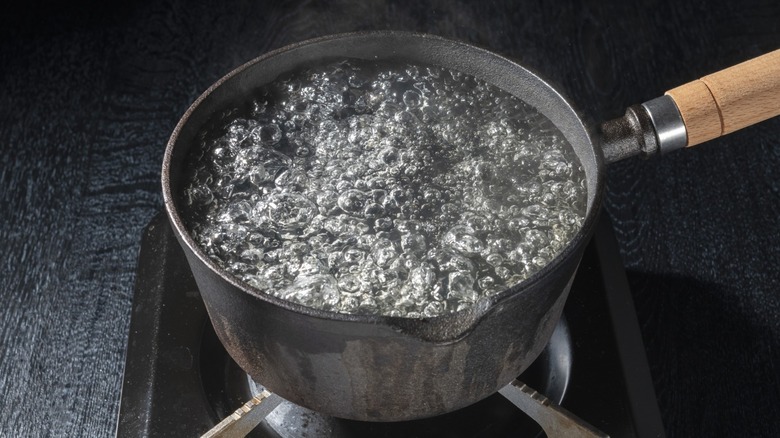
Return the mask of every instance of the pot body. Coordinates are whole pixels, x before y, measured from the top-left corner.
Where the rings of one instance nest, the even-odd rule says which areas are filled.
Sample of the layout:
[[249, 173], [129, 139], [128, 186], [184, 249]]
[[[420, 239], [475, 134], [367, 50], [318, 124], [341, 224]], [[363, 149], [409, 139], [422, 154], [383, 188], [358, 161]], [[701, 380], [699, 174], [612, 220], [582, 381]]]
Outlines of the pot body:
[[[603, 159], [574, 109], [550, 86], [528, 70], [500, 56], [466, 44], [430, 36], [400, 32], [373, 32], [326, 37], [283, 48], [245, 64], [216, 83], [191, 106], [176, 128], [167, 147], [163, 169], [163, 188], [166, 210], [191, 267], [216, 332], [228, 352], [253, 379], [292, 402], [333, 416], [368, 421], [396, 421], [427, 417], [452, 411], [486, 398], [518, 376], [541, 353], [561, 315], [571, 282], [593, 229], [602, 193]], [[520, 97], [551, 119], [575, 149], [586, 173], [589, 206], [583, 228], [560, 255], [529, 279], [466, 311], [425, 319], [417, 319], [336, 314], [289, 303], [249, 287], [216, 265], [198, 248], [182, 222], [177, 207], [183, 183], [184, 160], [199, 130], [209, 119], [260, 86], [274, 80], [278, 75], [315, 63], [344, 58], [376, 59], [442, 66], [470, 74]]]

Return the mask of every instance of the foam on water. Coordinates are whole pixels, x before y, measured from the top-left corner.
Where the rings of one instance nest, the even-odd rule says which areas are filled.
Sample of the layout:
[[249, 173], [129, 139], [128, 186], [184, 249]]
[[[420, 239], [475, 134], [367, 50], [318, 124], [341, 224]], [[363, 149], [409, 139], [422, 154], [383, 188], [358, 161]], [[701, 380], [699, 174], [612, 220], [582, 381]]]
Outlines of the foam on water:
[[202, 134], [188, 161], [188, 180], [182, 193], [183, 217], [195, 240], [212, 259], [245, 282], [266, 293], [307, 306], [345, 313], [429, 317], [466, 308], [519, 282], [549, 263], [568, 243], [581, 226], [587, 206], [584, 172], [572, 149], [549, 120], [517, 98], [468, 75], [436, 67], [383, 65], [351, 60], [309, 69], [280, 79], [258, 91], [236, 110], [227, 111]]

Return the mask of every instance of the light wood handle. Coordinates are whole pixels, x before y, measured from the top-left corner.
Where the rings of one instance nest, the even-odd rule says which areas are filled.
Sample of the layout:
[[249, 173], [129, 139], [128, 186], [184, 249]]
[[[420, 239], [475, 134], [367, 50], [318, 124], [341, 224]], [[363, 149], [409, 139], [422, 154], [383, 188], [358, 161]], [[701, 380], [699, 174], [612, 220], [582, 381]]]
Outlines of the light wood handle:
[[780, 49], [709, 75], [665, 92], [675, 101], [687, 130], [687, 146], [693, 146], [765, 120], [780, 114]]

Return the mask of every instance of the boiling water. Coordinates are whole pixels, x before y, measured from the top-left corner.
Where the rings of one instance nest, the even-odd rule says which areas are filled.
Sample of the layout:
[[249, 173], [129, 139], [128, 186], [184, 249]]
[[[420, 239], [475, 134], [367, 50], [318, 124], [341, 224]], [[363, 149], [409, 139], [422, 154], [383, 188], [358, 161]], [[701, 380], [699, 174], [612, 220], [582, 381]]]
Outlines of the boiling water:
[[347, 60], [281, 78], [257, 92], [246, 105], [225, 113], [202, 133], [188, 161], [189, 176], [183, 192], [183, 216], [195, 240], [214, 261], [245, 282], [266, 293], [307, 306], [344, 313], [429, 317], [466, 308], [519, 282], [549, 263], [568, 243], [582, 224], [587, 205], [584, 172], [571, 147], [550, 121], [518, 98], [465, 74], [436, 67], [394, 66]]

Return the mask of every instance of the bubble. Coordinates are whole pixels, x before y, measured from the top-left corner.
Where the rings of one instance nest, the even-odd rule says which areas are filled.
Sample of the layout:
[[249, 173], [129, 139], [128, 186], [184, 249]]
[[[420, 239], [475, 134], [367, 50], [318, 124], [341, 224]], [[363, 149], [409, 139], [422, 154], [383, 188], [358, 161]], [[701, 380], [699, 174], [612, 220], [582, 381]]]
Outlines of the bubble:
[[396, 206], [399, 207], [403, 205], [408, 201], [410, 197], [408, 191], [400, 188], [394, 188], [390, 193], [390, 197]]
[[301, 275], [311, 276], [317, 274], [326, 273], [327, 269], [321, 261], [315, 257], [309, 256], [304, 258], [302, 262], [298, 267], [298, 273]]
[[483, 232], [489, 230], [491, 225], [490, 221], [484, 216], [477, 214], [472, 214], [465, 217], [465, 224], [475, 232]]
[[269, 124], [267, 125], [262, 125], [255, 128], [251, 131], [250, 137], [254, 143], [266, 146], [271, 146], [277, 144], [282, 138], [282, 130], [277, 124]]
[[425, 239], [423, 235], [411, 233], [409, 234], [404, 234], [401, 238], [401, 245], [404, 253], [414, 255], [421, 255], [425, 252], [427, 248], [427, 244]]
[[460, 271], [449, 273], [448, 279], [449, 291], [448, 298], [464, 302], [474, 302], [479, 297], [473, 287], [474, 279], [470, 274]]
[[371, 296], [366, 296], [364, 295], [361, 300], [359, 306], [359, 313], [370, 314], [375, 314], [379, 310], [379, 306], [377, 304], [376, 300]]
[[253, 274], [243, 275], [244, 280], [251, 286], [257, 289], [262, 291], [266, 291], [274, 287], [274, 283], [266, 278]]
[[495, 253], [490, 253], [486, 258], [486, 262], [490, 265], [494, 266], [495, 267], [499, 266], [503, 263], [504, 259], [504, 258], [501, 254]]
[[329, 215], [333, 214], [338, 207], [338, 195], [336, 192], [329, 190], [324, 190], [316, 193], [316, 204], [320, 214], [325, 215]]
[[373, 251], [371, 255], [377, 266], [382, 267], [388, 267], [393, 260], [398, 256], [395, 246], [389, 239], [379, 239], [373, 246]]
[[248, 137], [249, 137], [252, 131], [257, 124], [256, 121], [239, 118], [230, 123], [227, 127], [225, 138], [227, 145], [237, 145], [244, 141]]
[[329, 275], [302, 275], [297, 277], [293, 283], [279, 292], [280, 297], [289, 300], [313, 307], [328, 310], [335, 306], [338, 302], [339, 298], [339, 290], [334, 278]]
[[284, 265], [278, 265], [276, 266], [271, 266], [264, 270], [264, 275], [265, 279], [269, 281], [273, 284], [277, 284], [281, 282], [286, 278], [284, 274], [286, 270]]
[[348, 295], [346, 296], [342, 296], [339, 303], [339, 311], [342, 313], [358, 313], [360, 306], [360, 300], [358, 296]]
[[315, 209], [313, 204], [306, 198], [302, 195], [294, 193], [276, 193], [271, 195], [265, 204], [268, 219], [277, 224], [283, 229], [288, 229], [294, 227], [300, 227], [306, 225], [314, 216]]
[[475, 232], [472, 228], [464, 225], [458, 225], [449, 230], [444, 237], [444, 243], [456, 251], [468, 256], [472, 256], [477, 255], [483, 251], [485, 247], [483, 242], [478, 238], [474, 236]]
[[514, 275], [512, 271], [509, 268], [502, 266], [499, 267], [495, 269], [496, 274], [498, 277], [506, 282]]
[[[338, 285], [341, 292], [348, 293], [358, 293], [361, 288], [361, 283], [359, 279], [355, 276], [351, 274], [341, 276], [338, 280]], [[353, 303], [352, 306], [357, 308], [357, 303]]]
[[245, 201], [241, 201], [225, 206], [225, 207], [220, 215], [219, 220], [221, 222], [228, 225], [237, 224], [244, 224], [250, 221], [253, 209], [249, 202]]
[[255, 247], [251, 247], [241, 251], [241, 259], [250, 262], [253, 266], [262, 261], [264, 253], [264, 249]]
[[437, 251], [433, 258], [437, 263], [440, 269], [445, 272], [462, 271], [474, 272], [476, 268], [473, 262], [468, 258], [459, 254], [448, 251]]
[[424, 310], [423, 308], [422, 314], [427, 317], [432, 317], [437, 316], [444, 313], [445, 307], [445, 303], [441, 301], [431, 301], [425, 305]]
[[525, 232], [525, 234], [523, 242], [527, 244], [528, 247], [534, 249], [541, 248], [549, 243], [548, 236], [543, 232], [537, 229], [530, 229]]
[[352, 189], [344, 191], [337, 199], [338, 206], [345, 212], [350, 213], [357, 213], [362, 211], [365, 205], [366, 198], [365, 193], [359, 190]]
[[262, 165], [270, 179], [274, 179], [276, 175], [290, 167], [292, 160], [287, 156], [274, 150], [264, 149], [253, 149], [256, 162]]
[[423, 264], [412, 269], [409, 274], [409, 281], [413, 287], [424, 290], [432, 287], [436, 281], [436, 273], [430, 265], [427, 264]]
[[381, 151], [379, 155], [382, 162], [387, 165], [391, 165], [397, 163], [399, 159], [399, 152], [397, 148], [391, 146], [387, 146]]
[[346, 262], [350, 264], [358, 264], [365, 259], [365, 253], [359, 249], [352, 247], [348, 247], [343, 252], [343, 257]]
[[366, 204], [363, 212], [363, 216], [367, 218], [378, 218], [384, 214], [384, 208], [379, 204], [373, 202]]
[[380, 217], [376, 219], [375, 224], [375, 229], [379, 230], [380, 231], [388, 231], [392, 229], [393, 227], [393, 221], [391, 218], [385, 217]]
[[185, 189], [185, 194], [188, 205], [204, 206], [210, 204], [214, 199], [213, 193], [211, 191], [207, 186], [193, 186]]
[[408, 90], [404, 92], [402, 99], [407, 108], [413, 109], [419, 107], [422, 99], [419, 92], [412, 90]]
[[442, 213], [446, 215], [451, 216], [453, 217], [457, 215], [459, 210], [458, 205], [454, 203], [443, 203], [440, 209]]
[[313, 152], [313, 148], [310, 145], [303, 143], [295, 146], [295, 155], [298, 157], [303, 158], [311, 156]]
[[287, 249], [291, 257], [299, 258], [308, 253], [310, 249], [309, 245], [303, 242], [295, 242], [288, 245]]
[[272, 180], [272, 179], [262, 164], [258, 164], [246, 171], [246, 177], [251, 184], [258, 187]]
[[308, 184], [309, 179], [305, 172], [299, 169], [288, 169], [283, 171], [275, 178], [275, 185], [283, 190], [286, 189], [300, 191], [304, 189]]
[[480, 289], [483, 290], [488, 291], [486, 290], [491, 290], [495, 287], [496, 283], [494, 278], [489, 276], [487, 276], [480, 278], [477, 283]]

